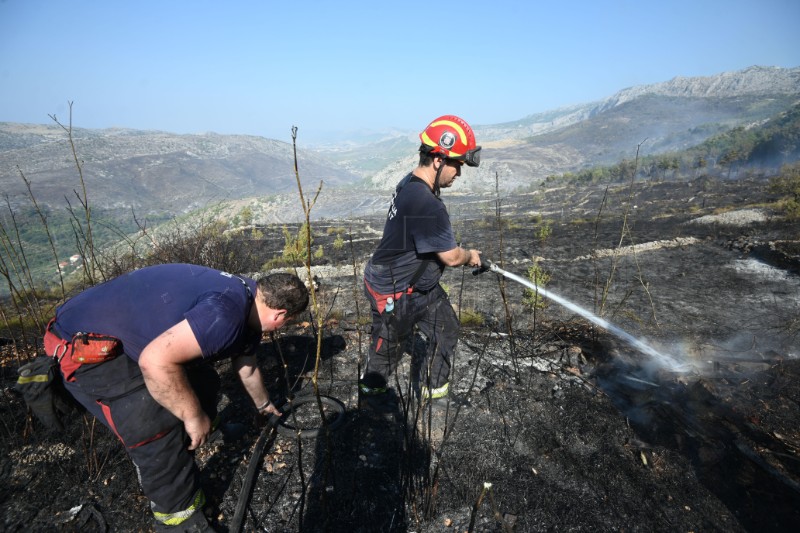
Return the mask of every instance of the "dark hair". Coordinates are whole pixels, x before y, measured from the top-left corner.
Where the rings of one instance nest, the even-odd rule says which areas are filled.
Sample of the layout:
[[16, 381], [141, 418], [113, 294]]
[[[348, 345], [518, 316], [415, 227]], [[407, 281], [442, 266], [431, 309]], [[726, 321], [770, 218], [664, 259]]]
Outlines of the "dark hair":
[[274, 273], [261, 278], [257, 281], [258, 289], [262, 295], [263, 302], [270, 308], [277, 310], [285, 309], [289, 316], [294, 316], [305, 310], [308, 304], [309, 298], [308, 290], [303, 283], [296, 275], [285, 273]]
[[435, 154], [431, 152], [431, 148], [423, 143], [419, 149], [420, 154], [419, 161], [419, 167], [425, 167], [430, 166], [433, 162], [435, 157], [444, 157], [440, 154]]

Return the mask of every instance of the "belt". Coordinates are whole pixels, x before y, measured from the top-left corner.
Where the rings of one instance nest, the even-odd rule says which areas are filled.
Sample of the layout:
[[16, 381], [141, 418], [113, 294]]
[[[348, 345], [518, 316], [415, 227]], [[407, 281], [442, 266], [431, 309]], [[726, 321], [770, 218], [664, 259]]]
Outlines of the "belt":
[[47, 355], [55, 358], [60, 361], [68, 351], [70, 347], [70, 341], [66, 341], [55, 329], [55, 317], [47, 325], [44, 337], [44, 347]]
[[71, 350], [72, 346], [71, 341], [65, 341], [54, 329], [55, 317], [48, 324], [44, 336], [43, 342], [45, 351], [47, 355], [56, 359], [60, 365], [62, 374], [66, 380], [70, 382], [75, 381], [74, 372], [82, 365], [73, 361], [71, 357], [65, 357]]

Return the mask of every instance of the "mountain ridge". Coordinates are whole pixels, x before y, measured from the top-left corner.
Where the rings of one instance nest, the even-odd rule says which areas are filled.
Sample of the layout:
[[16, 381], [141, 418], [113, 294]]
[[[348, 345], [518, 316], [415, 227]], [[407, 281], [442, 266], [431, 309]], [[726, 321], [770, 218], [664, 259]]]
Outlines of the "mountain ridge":
[[677, 76], [668, 81], [625, 88], [604, 99], [561, 107], [529, 115], [515, 121], [488, 126], [478, 124], [475, 129], [491, 140], [498, 135], [519, 137], [526, 134], [535, 135], [575, 123], [639, 97], [649, 94], [668, 97], [724, 98], [751, 95], [786, 94], [800, 94], [800, 67], [791, 68], [752, 66], [739, 71], [725, 72], [711, 76], [693, 77]]
[[797, 94], [800, 86], [800, 68], [787, 69], [780, 67], [753, 66], [734, 72], [725, 72], [711, 76], [686, 77], [677, 76], [668, 81], [623, 89], [604, 102], [614, 101], [618, 104], [644, 94], [654, 94], [666, 96], [697, 97], [728, 97], [748, 95]]
[[[634, 157], [640, 144], [645, 154], [685, 148], [725, 129], [765, 120], [800, 99], [800, 67], [791, 68], [751, 66], [743, 70], [702, 77], [675, 77], [668, 81], [623, 89], [603, 100], [536, 113], [513, 122], [474, 126], [477, 138], [484, 147], [483, 163], [479, 169], [466, 169], [458, 186], [459, 190], [477, 192], [494, 190], [496, 177], [500, 177], [504, 190], [529, 187], [551, 175]], [[296, 186], [292, 144], [249, 135], [183, 134], [120, 127], [100, 130], [71, 129], [77, 153], [94, 206], [110, 209], [135, 209], [140, 212], [182, 213], [215, 201], [293, 193]], [[78, 174], [64, 128], [57, 124], [41, 125], [0, 122], [0, 184], [13, 203], [25, 201], [26, 190], [19, 173], [27, 176], [38, 199], [47, 205], [62, 205], [78, 186]], [[416, 164], [417, 133], [394, 132], [371, 144], [342, 143], [317, 149], [298, 149], [299, 173], [306, 186], [314, 188], [324, 180], [326, 189], [348, 187], [388, 189]]]

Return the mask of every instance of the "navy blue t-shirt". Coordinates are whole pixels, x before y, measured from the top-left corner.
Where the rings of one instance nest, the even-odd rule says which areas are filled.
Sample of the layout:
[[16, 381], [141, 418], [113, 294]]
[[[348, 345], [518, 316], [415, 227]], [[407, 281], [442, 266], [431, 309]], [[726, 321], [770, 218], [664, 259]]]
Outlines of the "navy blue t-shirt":
[[164, 264], [145, 268], [128, 273], [86, 290], [67, 301], [57, 309], [55, 331], [63, 338], [68, 339], [78, 332], [90, 332], [113, 336], [121, 340], [125, 354], [137, 361], [142, 351], [150, 342], [175, 324], [186, 318], [202, 350], [203, 358], [220, 358], [252, 351], [261, 339], [261, 331], [249, 328], [247, 322], [256, 288], [255, 281], [205, 267], [187, 264]]
[[365, 270], [365, 278], [368, 284], [379, 293], [386, 294], [407, 289], [422, 260], [430, 260], [423, 274], [415, 284], [415, 288], [422, 290], [429, 290], [437, 284], [445, 266], [438, 261], [437, 253], [451, 250], [457, 246], [445, 205], [433, 192], [429, 186], [421, 179], [410, 175], [405, 178], [406, 182], [393, 196], [387, 217], [382, 238]]

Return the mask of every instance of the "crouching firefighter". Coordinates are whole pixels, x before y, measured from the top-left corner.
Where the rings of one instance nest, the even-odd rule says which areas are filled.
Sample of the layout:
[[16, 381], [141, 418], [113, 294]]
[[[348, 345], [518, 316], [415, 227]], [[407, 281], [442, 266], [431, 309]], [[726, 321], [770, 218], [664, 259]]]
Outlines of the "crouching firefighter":
[[213, 430], [220, 380], [210, 362], [232, 356], [232, 364], [260, 415], [278, 414], [263, 383], [255, 353], [263, 332], [275, 331], [308, 306], [308, 291], [295, 275], [274, 274], [255, 280], [191, 264], [165, 264], [140, 269], [85, 290], [59, 307], [45, 334], [45, 349], [57, 357], [66, 390], [119, 438], [135, 466], [144, 494], [149, 498], [158, 531], [212, 531], [202, 511], [205, 500], [192, 452], [207, 441]]
[[426, 358], [420, 368], [419, 391], [423, 399], [442, 398], [448, 395], [451, 362], [458, 340], [459, 322], [446, 294], [439, 282], [444, 268], [466, 265], [479, 266], [481, 261], [479, 250], [461, 248], [457, 245], [445, 205], [439, 197], [441, 189], [450, 187], [461, 174], [462, 165], [478, 167], [481, 147], [476, 145], [475, 136], [470, 126], [458, 116], [446, 115], [432, 121], [420, 135], [421, 142], [418, 166], [400, 181], [391, 200], [382, 238], [364, 271], [365, 292], [371, 304], [372, 316], [372, 339], [367, 361], [359, 385], [362, 394], [378, 398], [387, 391], [387, 380], [398, 364], [405, 343], [416, 325], [427, 338]]

